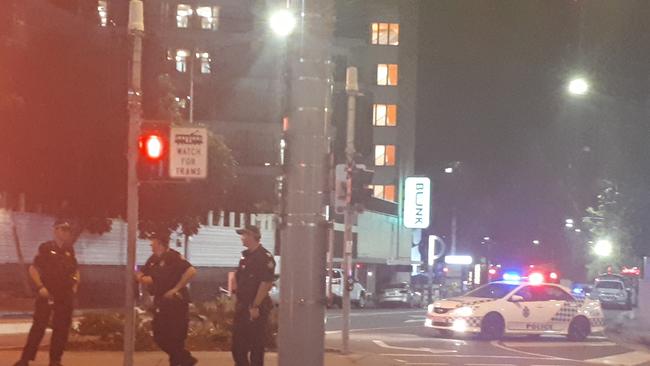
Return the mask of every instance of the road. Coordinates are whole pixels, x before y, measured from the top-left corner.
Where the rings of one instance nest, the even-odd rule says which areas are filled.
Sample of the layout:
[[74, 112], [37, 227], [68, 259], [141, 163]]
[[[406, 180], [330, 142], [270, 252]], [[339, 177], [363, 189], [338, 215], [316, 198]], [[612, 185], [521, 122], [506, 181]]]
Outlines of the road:
[[[433, 336], [431, 331], [423, 327], [425, 310], [401, 309], [364, 309], [352, 311], [351, 324], [350, 348], [355, 353], [373, 355], [373, 362], [360, 361], [358, 365], [396, 365], [400, 366], [417, 365], [454, 365], [481, 366], [498, 365], [502, 366], [521, 365], [588, 365], [592, 364], [617, 365], [650, 365], [650, 353], [635, 351], [628, 347], [616, 344], [604, 335], [594, 335], [584, 342], [569, 342], [564, 337], [546, 336], [535, 339], [524, 337], [507, 337], [499, 341], [488, 342], [471, 337], [437, 338]], [[30, 324], [28, 319], [0, 321], [0, 350], [20, 348], [23, 344]], [[330, 349], [340, 349], [342, 318], [340, 310], [328, 310], [326, 333], [326, 347]], [[611, 310], [605, 312], [607, 322], [620, 315], [620, 311]]]
[[[650, 353], [641, 352], [616, 344], [603, 335], [593, 335], [584, 342], [568, 342], [565, 337], [547, 336], [537, 338], [523, 337], [507, 337], [499, 341], [483, 341], [470, 336], [447, 338], [436, 338], [429, 329], [423, 327], [425, 311], [408, 309], [367, 309], [354, 311], [351, 316], [351, 324], [350, 349], [355, 352], [379, 355], [390, 365], [458, 365], [477, 366], [500, 365], [584, 365], [595, 364], [618, 365], [650, 365]], [[328, 313], [326, 344], [328, 348], [340, 348], [342, 317], [340, 311], [333, 310]], [[621, 312], [614, 310], [606, 311], [607, 320], [613, 320]]]

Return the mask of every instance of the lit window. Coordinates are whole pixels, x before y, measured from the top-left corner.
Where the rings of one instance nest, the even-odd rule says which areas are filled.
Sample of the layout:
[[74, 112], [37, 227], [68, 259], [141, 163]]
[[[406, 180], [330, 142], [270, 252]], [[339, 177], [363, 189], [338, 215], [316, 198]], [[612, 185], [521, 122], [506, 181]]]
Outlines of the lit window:
[[377, 85], [384, 86], [396, 86], [398, 83], [398, 64], [378, 64], [377, 69]]
[[198, 16], [200, 19], [201, 28], [209, 30], [217, 30], [218, 28], [219, 6], [199, 6], [196, 11]]
[[396, 202], [395, 195], [396, 197], [395, 190], [395, 185], [372, 185], [373, 193], [373, 197], [380, 199], [386, 200], [387, 201]]
[[391, 45], [395, 46], [399, 45], [399, 23], [372, 23], [371, 30], [372, 32], [371, 43], [375, 45]]
[[189, 53], [188, 51], [183, 49], [180, 49], [176, 51], [175, 58], [176, 66], [176, 70], [183, 73], [187, 71], [187, 61]]
[[178, 4], [176, 14], [176, 23], [178, 28], [188, 28], [191, 17], [193, 13], [193, 10], [191, 6], [187, 4]]
[[200, 72], [203, 74], [207, 74], [211, 73], [210, 62], [211, 61], [210, 56], [208, 52], [196, 52], [196, 57], [199, 63], [200, 67]]
[[395, 150], [395, 145], [375, 145], [375, 166], [394, 166], [396, 161], [395, 156], [396, 148]]
[[98, 2], [97, 9], [100, 22], [100, 26], [105, 27], [107, 26], [108, 22], [108, 7], [107, 0], [99, 0]]
[[187, 108], [188, 100], [189, 97], [179, 98], [181, 97], [176, 97], [175, 99], [177, 104], [180, 109], [185, 109]]
[[373, 126], [396, 126], [397, 122], [397, 106], [393, 104], [374, 104], [373, 109]]

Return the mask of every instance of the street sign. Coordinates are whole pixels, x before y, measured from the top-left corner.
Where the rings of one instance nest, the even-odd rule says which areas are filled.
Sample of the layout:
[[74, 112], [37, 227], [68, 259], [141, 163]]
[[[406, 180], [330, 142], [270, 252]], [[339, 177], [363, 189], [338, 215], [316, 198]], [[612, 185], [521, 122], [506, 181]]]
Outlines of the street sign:
[[430, 216], [430, 193], [431, 185], [429, 177], [407, 177], [404, 185], [405, 187], [403, 217], [404, 225], [406, 228], [417, 229], [424, 229], [429, 226]]
[[170, 133], [170, 143], [169, 176], [172, 178], [197, 179], [202, 179], [207, 178], [208, 140], [207, 129], [198, 127], [186, 128], [188, 127], [172, 127]]

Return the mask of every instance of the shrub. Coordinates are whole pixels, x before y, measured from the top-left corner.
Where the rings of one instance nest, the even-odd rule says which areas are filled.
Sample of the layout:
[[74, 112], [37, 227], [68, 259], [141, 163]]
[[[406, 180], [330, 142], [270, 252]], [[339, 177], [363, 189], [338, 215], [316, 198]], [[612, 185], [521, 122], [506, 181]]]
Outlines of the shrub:
[[[215, 301], [200, 303], [191, 306], [189, 327], [186, 345], [189, 350], [230, 350], [233, 320], [235, 311], [234, 300], [227, 298], [220, 298]], [[73, 328], [68, 346], [69, 349], [86, 350], [123, 350], [123, 339], [124, 317], [121, 313], [113, 313], [97, 312], [95, 313], [87, 313], [82, 317], [77, 326]], [[141, 313], [136, 316], [136, 335], [135, 348], [138, 352], [158, 349], [154, 344], [151, 324], [152, 320], [152, 315], [148, 313]], [[278, 325], [278, 318], [277, 309], [273, 309], [267, 326], [266, 343], [268, 348], [275, 348]]]

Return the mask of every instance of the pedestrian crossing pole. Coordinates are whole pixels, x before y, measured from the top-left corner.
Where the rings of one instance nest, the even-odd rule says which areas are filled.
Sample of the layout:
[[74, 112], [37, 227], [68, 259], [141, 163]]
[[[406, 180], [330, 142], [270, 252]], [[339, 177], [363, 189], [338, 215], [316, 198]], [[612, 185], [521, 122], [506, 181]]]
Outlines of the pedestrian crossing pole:
[[137, 162], [138, 156], [138, 137], [140, 133], [140, 127], [142, 116], [141, 102], [142, 40], [144, 32], [143, 4], [141, 0], [130, 0], [129, 9], [129, 20], [128, 29], [132, 39], [132, 54], [130, 76], [130, 84], [128, 92], [128, 110], [129, 108], [127, 155], [127, 258], [125, 270], [125, 322], [124, 327], [123, 366], [133, 366], [133, 359], [135, 343], [135, 289], [134, 276], [136, 260], [136, 251], [139, 197], [138, 192]]

